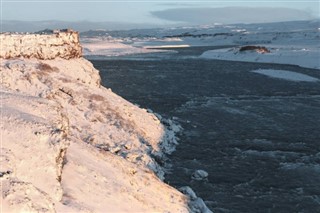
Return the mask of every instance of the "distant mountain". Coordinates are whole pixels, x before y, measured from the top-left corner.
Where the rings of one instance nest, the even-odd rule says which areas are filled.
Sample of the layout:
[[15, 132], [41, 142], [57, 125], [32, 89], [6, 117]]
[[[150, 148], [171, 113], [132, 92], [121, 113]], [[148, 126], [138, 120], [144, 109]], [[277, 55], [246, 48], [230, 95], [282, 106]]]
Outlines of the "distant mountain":
[[81, 32], [85, 31], [98, 29], [113, 30], [120, 30], [137, 29], [148, 28], [161, 27], [165, 27], [162, 25], [158, 25], [146, 23], [142, 24], [131, 23], [117, 22], [96, 22], [84, 21], [72, 22], [52, 20], [44, 21], [24, 21], [6, 20], [2, 20], [2, 32], [33, 32], [40, 31], [46, 29], [62, 29], [71, 28]]
[[271, 32], [280, 30], [283, 31], [289, 31], [294, 29], [298, 29], [302, 30], [320, 28], [320, 19], [314, 19], [316, 20], [296, 21], [266, 23], [244, 24], [230, 24], [226, 25], [220, 24], [216, 24], [213, 22], [206, 25], [188, 24], [163, 25], [147, 24], [137, 24], [118, 22], [93, 22], [85, 21], [73, 22], [57, 21], [53, 20], [49, 21], [13, 21], [3, 20], [2, 25], [2, 32], [36, 32], [48, 29], [66, 29], [70, 28], [81, 32], [81, 36], [85, 36], [89, 37], [109, 35], [113, 37], [160, 37], [174, 35], [185, 32], [192, 29], [198, 29], [205, 28], [209, 30], [213, 28], [216, 34], [217, 29], [220, 28], [222, 34], [230, 30], [227, 26], [232, 26], [243, 27], [248, 30], [252, 29], [256, 30], [258, 27], [260, 31], [267, 31]]
[[317, 20], [299, 21], [280, 22], [270, 23], [242, 24], [232, 24], [226, 25], [220, 24], [200, 25], [196, 25], [187, 27], [183, 26], [160, 28], [141, 29], [121, 30], [92, 30], [81, 32], [80, 35], [82, 37], [90, 37], [109, 36], [119, 38], [123, 38], [134, 37], [138, 38], [153, 37], [159, 38], [168, 37], [166, 38], [175, 37], [191, 37], [208, 36], [225, 35], [229, 35], [235, 33], [235, 30], [239, 30], [239, 32], [245, 31], [260, 32], [284, 32], [308, 30], [320, 29], [320, 19], [315, 19]]
[[316, 18], [307, 11], [289, 8], [262, 7], [218, 7], [216, 8], [180, 8], [168, 9], [160, 11], [155, 11], [151, 12], [152, 15], [163, 20], [184, 22], [191, 24], [206, 24], [214, 22], [226, 24], [239, 23], [257, 23], [278, 22], [285, 21], [304, 20], [308, 20]]

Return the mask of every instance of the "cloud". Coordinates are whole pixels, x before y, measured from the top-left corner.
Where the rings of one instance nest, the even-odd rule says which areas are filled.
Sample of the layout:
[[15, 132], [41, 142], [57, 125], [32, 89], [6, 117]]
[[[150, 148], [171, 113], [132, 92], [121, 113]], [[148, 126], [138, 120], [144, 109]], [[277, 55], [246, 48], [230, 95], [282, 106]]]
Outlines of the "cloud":
[[151, 12], [152, 15], [158, 18], [171, 21], [184, 22], [194, 24], [221, 23], [229, 24], [232, 23], [255, 23], [278, 22], [282, 21], [305, 20], [315, 19], [311, 14], [305, 11], [301, 10], [285, 8], [258, 7], [254, 8], [248, 7], [225, 7], [223, 8], [180, 8], [170, 9], [159, 11], [155, 11]]
[[193, 2], [185, 3], [180, 3], [176, 2], [174, 3], [159, 3], [156, 5], [163, 6], [175, 6], [173, 7], [182, 6], [188, 6], [186, 7], [198, 5], [203, 5], [203, 2], [202, 4], [200, 3]]

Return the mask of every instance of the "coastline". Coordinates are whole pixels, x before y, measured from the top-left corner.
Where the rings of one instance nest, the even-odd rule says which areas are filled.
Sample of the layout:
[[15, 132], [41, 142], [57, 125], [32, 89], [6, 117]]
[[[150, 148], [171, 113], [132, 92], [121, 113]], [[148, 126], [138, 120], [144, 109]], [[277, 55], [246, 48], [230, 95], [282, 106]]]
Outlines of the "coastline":
[[[1, 126], [2, 137], [1, 158], [6, 166], [1, 173], [2, 196], [1, 201], [3, 210], [22, 211], [62, 212], [64, 211], [97, 212], [105, 210], [114, 211], [135, 211], [186, 212], [190, 211], [187, 202], [188, 198], [173, 188], [162, 182], [163, 170], [153, 156], [163, 157], [163, 151], [168, 154], [173, 150], [171, 144], [177, 142], [174, 135], [175, 129], [165, 128], [155, 115], [128, 102], [100, 85], [100, 76], [91, 63], [75, 54], [75, 58], [64, 59], [59, 53], [51, 53], [57, 56], [52, 60], [43, 60], [46, 56], [45, 49], [38, 48], [39, 52], [28, 59], [21, 57], [7, 57], [1, 60], [1, 75], [3, 79], [1, 89], [2, 114], [3, 122]], [[129, 206], [120, 204], [128, 202]]]

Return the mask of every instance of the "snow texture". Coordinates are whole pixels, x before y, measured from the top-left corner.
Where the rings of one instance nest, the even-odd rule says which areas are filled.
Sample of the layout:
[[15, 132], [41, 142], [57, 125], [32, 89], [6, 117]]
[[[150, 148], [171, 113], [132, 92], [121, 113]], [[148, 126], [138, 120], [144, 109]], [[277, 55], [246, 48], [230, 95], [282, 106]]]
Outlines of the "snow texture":
[[239, 52], [238, 48], [212, 50], [204, 52], [199, 58], [214, 59], [235, 61], [258, 62], [268, 63], [287, 64], [297, 65], [309, 68], [320, 69], [320, 57], [319, 48], [307, 48], [309, 49], [301, 48], [291, 48], [287, 47], [275, 46], [266, 45], [267, 48], [271, 50], [271, 53], [259, 53], [255, 51], [251, 51]]
[[157, 52], [163, 52], [166, 50], [153, 50], [145, 48], [140, 48], [134, 47], [130, 45], [122, 43], [123, 41], [115, 39], [109, 38], [107, 40], [104, 38], [88, 38], [82, 40], [82, 44], [84, 51], [84, 55], [87, 56], [118, 56], [134, 54], [152, 53]]
[[188, 186], [184, 186], [184, 187], [179, 188], [180, 191], [189, 197], [190, 201], [189, 204], [191, 212], [196, 213], [211, 213], [213, 212], [209, 209], [207, 207], [202, 199], [198, 197], [197, 196], [193, 190]]
[[[239, 24], [229, 25], [217, 24], [186, 27], [175, 27], [163, 29], [145, 29], [122, 31], [108, 31], [108, 36], [87, 37], [83, 39], [89, 41], [90, 45], [100, 45], [103, 39], [105, 46], [102, 51], [92, 48], [89, 54], [102, 53], [109, 54], [109, 52], [116, 52], [114, 55], [118, 54], [120, 48], [108, 47], [107, 41], [116, 43], [120, 47], [123, 54], [130, 53], [139, 53], [143, 52], [148, 53], [145, 48], [175, 48], [182, 47], [186, 48], [200, 46], [213, 47], [202, 54], [199, 58], [238, 61], [242, 61], [262, 63], [267, 63], [290, 64], [309, 68], [320, 69], [320, 24], [319, 20], [313, 20], [311, 21], [299, 21], [276, 23], [254, 24]], [[240, 47], [249, 45], [264, 46], [271, 51], [268, 53], [262, 54], [255, 51], [249, 51], [239, 52]], [[216, 50], [218, 48], [227, 48], [221, 50]], [[226, 45], [234, 47], [231, 48], [225, 47]]]
[[[189, 212], [188, 198], [175, 189], [162, 182], [164, 172], [155, 159], [160, 160], [165, 157], [163, 152], [171, 152], [177, 142], [174, 133], [180, 127], [175, 125], [162, 125], [156, 115], [138, 107], [123, 99], [100, 85], [100, 77], [98, 72], [89, 61], [82, 58], [64, 59], [58, 57], [53, 60], [41, 60], [34, 58], [1, 59], [0, 77], [2, 81], [0, 87], [1, 111], [1, 118], [0, 129], [1, 133], [0, 174], [1, 190], [0, 194], [1, 212]], [[45, 53], [43, 57], [48, 58]], [[52, 57], [49, 51], [48, 56]]]

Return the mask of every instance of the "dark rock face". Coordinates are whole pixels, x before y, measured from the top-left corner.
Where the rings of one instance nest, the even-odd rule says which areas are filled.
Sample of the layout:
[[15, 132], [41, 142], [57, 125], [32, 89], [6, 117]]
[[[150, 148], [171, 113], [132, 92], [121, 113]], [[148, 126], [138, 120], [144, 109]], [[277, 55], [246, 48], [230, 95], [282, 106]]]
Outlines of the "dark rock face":
[[244, 46], [240, 48], [239, 51], [239, 52], [250, 51], [255, 51], [259, 53], [270, 53], [270, 49], [269, 51], [266, 47], [262, 46]]

